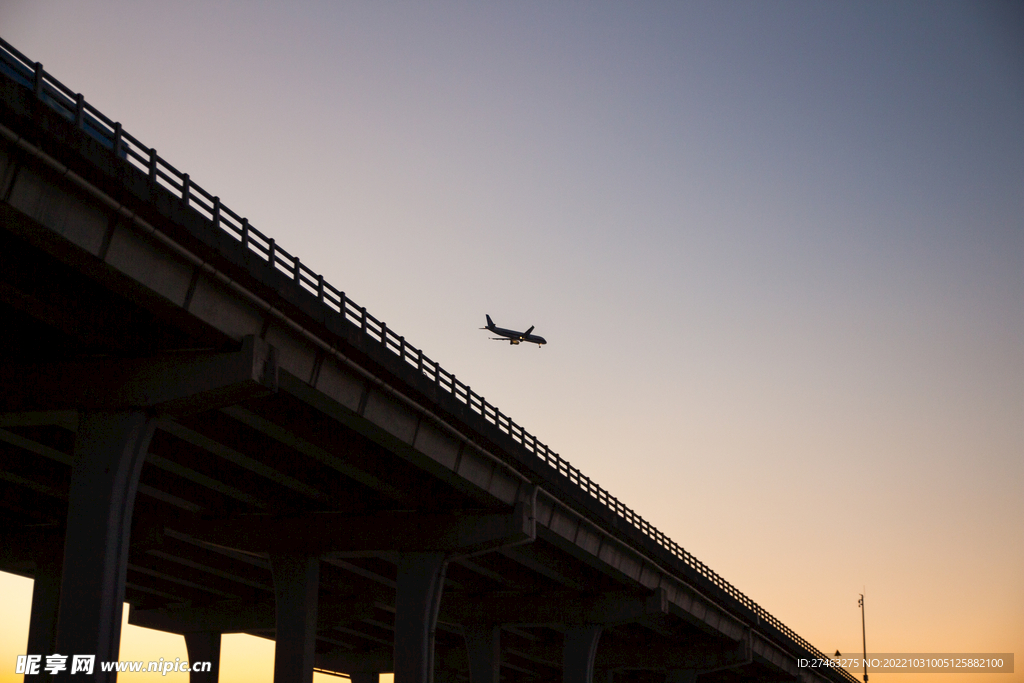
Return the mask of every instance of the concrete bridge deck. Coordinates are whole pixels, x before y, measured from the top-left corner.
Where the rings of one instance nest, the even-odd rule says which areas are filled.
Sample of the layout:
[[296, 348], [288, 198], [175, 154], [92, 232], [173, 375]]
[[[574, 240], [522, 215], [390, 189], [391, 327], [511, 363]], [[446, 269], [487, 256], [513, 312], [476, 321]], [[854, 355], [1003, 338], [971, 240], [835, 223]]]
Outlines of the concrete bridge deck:
[[[0, 62], [0, 306], [5, 329], [0, 370], [0, 568], [35, 578], [29, 653], [76, 652], [117, 660], [122, 599], [130, 603], [129, 622], [185, 635], [192, 661], [218, 660], [220, 633], [244, 632], [276, 639], [275, 681], [309, 681], [314, 667], [351, 674], [357, 683], [394, 670], [397, 683], [531, 681], [771, 681], [854, 680], [843, 672], [799, 668], [796, 660], [822, 654], [315, 273], [6, 43], [1, 43]], [[216, 680], [216, 667], [192, 680]]]

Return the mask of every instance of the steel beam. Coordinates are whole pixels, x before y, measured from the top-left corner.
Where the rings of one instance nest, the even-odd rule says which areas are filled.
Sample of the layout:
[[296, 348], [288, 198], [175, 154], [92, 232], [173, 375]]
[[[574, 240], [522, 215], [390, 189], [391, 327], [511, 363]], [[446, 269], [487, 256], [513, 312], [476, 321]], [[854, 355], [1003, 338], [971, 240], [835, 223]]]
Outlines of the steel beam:
[[674, 645], [666, 644], [641, 650], [617, 645], [604, 648], [597, 654], [598, 666], [610, 669], [654, 670], [694, 670], [700, 672], [706, 672], [750, 664], [750, 651], [747, 638], [738, 642], [710, 640], [689, 645]]
[[17, 389], [0, 394], [0, 407], [4, 412], [55, 411], [63, 409], [84, 409], [94, 411], [111, 411], [143, 409], [167, 415], [187, 415], [221, 407], [250, 398], [267, 395], [278, 389], [278, 353], [263, 341], [251, 336], [243, 338], [242, 350], [231, 353], [202, 353], [142, 358], [104, 358], [96, 360], [66, 360], [25, 364], [4, 364], [0, 369], [0, 384]]
[[367, 671], [357, 671], [354, 670], [345, 672], [349, 674], [349, 677], [352, 683], [378, 683], [380, 672], [375, 670]]
[[449, 593], [442, 603], [439, 619], [447, 623], [492, 623], [534, 626], [562, 626], [581, 623], [612, 625], [641, 621], [649, 617], [668, 614], [667, 599], [663, 590], [659, 589], [647, 596], [624, 592], [606, 592], [591, 594], [568, 591], [555, 591], [535, 593], [500, 592], [480, 594]]
[[[643, 648], [627, 642], [608, 640], [597, 649], [593, 664], [594, 670], [606, 670], [663, 671], [691, 669], [704, 672], [743, 666], [751, 663], [750, 652], [746, 639], [736, 642], [702, 638], [685, 645], [660, 640], [647, 642]], [[560, 655], [558, 648], [544, 644], [518, 645], [516, 650], [522, 655], [541, 661], [556, 661]]]
[[510, 514], [492, 514], [471, 512], [456, 514], [423, 514], [407, 512], [387, 512], [369, 516], [353, 516], [342, 513], [317, 513], [284, 517], [256, 515], [221, 521], [198, 521], [183, 529], [193, 536], [222, 546], [250, 552], [302, 553], [309, 555], [329, 554], [336, 558], [405, 553], [428, 553], [473, 554], [533, 540], [534, 526], [526, 505], [519, 503]]
[[394, 670], [394, 653], [393, 649], [379, 649], [362, 652], [355, 652], [348, 650], [337, 650], [316, 654], [317, 668], [321, 668], [326, 670], [351, 674], [361, 672], [389, 672]]
[[0, 410], [5, 412], [46, 411], [74, 408], [101, 411], [143, 409], [165, 415], [184, 415], [233, 404], [250, 398], [269, 395], [278, 389], [277, 350], [253, 336], [244, 337], [241, 350], [233, 353], [213, 354], [187, 354], [141, 359], [108, 359], [17, 364], [8, 362], [0, 366], [0, 384], [18, 389], [0, 394]]
[[321, 503], [330, 503], [330, 497], [313, 486], [282, 473], [258, 460], [221, 443], [214, 439], [189, 428], [177, 421], [171, 420], [161, 420], [157, 427], [183, 441], [267, 479], [281, 486]]
[[241, 633], [256, 630], [269, 630], [275, 627], [275, 614], [274, 605], [266, 602], [248, 603], [236, 600], [219, 602], [208, 606], [182, 607], [151, 609], [140, 609], [134, 606], [129, 607], [129, 624], [160, 631], [179, 634], [205, 631], [221, 633]]
[[[131, 608], [129, 612], [129, 624], [171, 633], [185, 634], [189, 632], [209, 630], [221, 633], [242, 633], [257, 630], [269, 630], [275, 628], [276, 621], [274, 605], [266, 602], [251, 603], [234, 600], [218, 602], [207, 606], [198, 606], [145, 609]], [[377, 602], [372, 597], [347, 599], [335, 602], [319, 601], [317, 612], [317, 630], [324, 630], [372, 616]]]

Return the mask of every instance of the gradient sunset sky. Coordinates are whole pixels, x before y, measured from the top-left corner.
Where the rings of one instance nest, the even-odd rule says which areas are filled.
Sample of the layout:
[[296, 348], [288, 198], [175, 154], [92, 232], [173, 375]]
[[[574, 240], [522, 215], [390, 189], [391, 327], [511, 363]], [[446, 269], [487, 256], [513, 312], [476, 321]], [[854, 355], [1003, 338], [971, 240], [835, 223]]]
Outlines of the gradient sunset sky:
[[[861, 650], [860, 592], [867, 593], [867, 642], [872, 652], [1016, 652], [1014, 675], [871, 675], [872, 682], [1024, 681], [1024, 410], [1024, 2], [204, 2], [1, 0], [0, 35], [309, 265], [824, 652]], [[25, 648], [31, 581], [0, 575], [1, 625], [0, 682], [13, 681], [13, 658]], [[272, 681], [273, 644], [236, 637], [239, 652], [220, 680]], [[535, 329], [550, 342], [543, 349], [490, 342], [481, 327], [488, 312], [499, 326]], [[122, 659], [139, 647], [184, 658], [183, 639], [127, 629]]]

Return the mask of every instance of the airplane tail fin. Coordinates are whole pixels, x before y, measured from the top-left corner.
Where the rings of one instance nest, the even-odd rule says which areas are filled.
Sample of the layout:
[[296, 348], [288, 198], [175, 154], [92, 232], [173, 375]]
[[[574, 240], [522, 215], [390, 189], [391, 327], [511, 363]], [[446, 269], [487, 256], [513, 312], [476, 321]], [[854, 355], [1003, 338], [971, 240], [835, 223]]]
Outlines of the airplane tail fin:
[[485, 314], [485, 315], [487, 322], [487, 328], [490, 328], [494, 326], [494, 324], [489, 315], [490, 314]]

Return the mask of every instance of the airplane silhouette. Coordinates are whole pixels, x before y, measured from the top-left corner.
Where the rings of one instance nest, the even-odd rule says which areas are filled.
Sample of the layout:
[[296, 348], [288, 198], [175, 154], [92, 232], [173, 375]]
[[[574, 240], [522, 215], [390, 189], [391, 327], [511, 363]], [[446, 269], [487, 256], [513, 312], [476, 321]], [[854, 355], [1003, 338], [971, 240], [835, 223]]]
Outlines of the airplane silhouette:
[[479, 329], [487, 330], [501, 336], [489, 338], [494, 340], [507, 341], [512, 345], [517, 345], [523, 342], [536, 343], [540, 347], [548, 342], [542, 337], [531, 334], [535, 326], [532, 326], [524, 332], [520, 332], [512, 330], [496, 327], [489, 315], [486, 314], [487, 326]]

